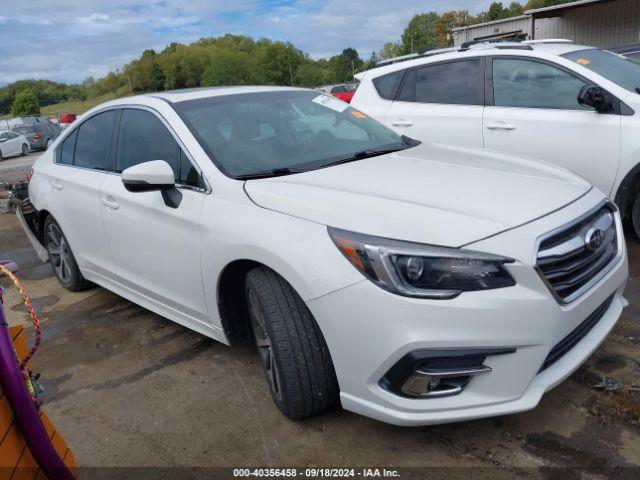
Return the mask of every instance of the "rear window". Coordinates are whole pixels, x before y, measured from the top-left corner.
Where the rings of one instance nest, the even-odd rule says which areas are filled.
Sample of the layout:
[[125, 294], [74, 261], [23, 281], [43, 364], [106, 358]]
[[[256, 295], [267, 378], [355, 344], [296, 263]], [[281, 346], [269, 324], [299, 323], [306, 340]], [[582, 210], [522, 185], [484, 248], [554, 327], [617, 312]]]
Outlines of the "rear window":
[[35, 133], [36, 131], [35, 125], [24, 125], [22, 126], [18, 126], [13, 128], [13, 131], [20, 134], [28, 134]]
[[425, 66], [420, 68], [412, 69], [405, 80], [399, 100], [425, 103], [473, 105], [481, 105], [483, 101], [483, 83], [480, 76], [481, 72], [479, 59], [443, 63]]
[[394, 99], [404, 72], [404, 69], [399, 71], [390, 73], [373, 79], [373, 83], [379, 95], [383, 98], [388, 100], [392, 100]]

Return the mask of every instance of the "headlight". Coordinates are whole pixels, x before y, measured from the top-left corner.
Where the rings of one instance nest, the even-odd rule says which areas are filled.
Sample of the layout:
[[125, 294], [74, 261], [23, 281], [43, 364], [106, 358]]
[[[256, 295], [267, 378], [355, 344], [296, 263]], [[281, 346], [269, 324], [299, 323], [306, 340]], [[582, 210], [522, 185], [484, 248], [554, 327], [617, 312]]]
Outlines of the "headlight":
[[515, 285], [515, 281], [503, 266], [514, 260], [490, 254], [452, 248], [438, 247], [359, 234], [329, 227], [328, 231], [333, 241], [344, 255], [357, 269], [378, 286], [396, 294], [413, 297], [437, 299], [451, 299], [466, 291], [486, 290], [511, 286]]

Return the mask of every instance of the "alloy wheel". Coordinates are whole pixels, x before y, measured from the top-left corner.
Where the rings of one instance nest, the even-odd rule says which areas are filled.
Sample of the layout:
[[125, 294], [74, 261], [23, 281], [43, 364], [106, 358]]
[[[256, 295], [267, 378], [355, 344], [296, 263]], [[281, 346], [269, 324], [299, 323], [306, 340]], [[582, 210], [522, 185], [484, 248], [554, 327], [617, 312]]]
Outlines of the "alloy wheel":
[[261, 305], [256, 292], [252, 289], [248, 289], [248, 307], [250, 319], [256, 343], [261, 361], [265, 370], [270, 387], [273, 395], [278, 401], [282, 401], [281, 380], [281, 376], [277, 364], [274, 360], [273, 354], [272, 343], [269, 335], [265, 326], [265, 320]]
[[71, 253], [67, 242], [59, 227], [53, 223], [48, 225], [47, 232], [47, 247], [53, 268], [60, 279], [64, 283], [68, 283], [71, 278]]

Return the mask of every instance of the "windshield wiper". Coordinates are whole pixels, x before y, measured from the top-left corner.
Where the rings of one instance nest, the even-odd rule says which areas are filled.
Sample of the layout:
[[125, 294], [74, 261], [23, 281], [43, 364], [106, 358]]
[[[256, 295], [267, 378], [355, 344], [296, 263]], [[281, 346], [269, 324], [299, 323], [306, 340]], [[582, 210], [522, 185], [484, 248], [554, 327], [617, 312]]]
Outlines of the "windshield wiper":
[[403, 135], [401, 138], [401, 142], [383, 148], [373, 149], [367, 149], [356, 152], [348, 156], [326, 164], [323, 167], [337, 165], [382, 155], [404, 150], [415, 146], [422, 143]]
[[286, 167], [271, 170], [249, 174], [241, 175], [235, 177], [235, 179], [240, 180], [247, 180], [267, 178], [282, 176], [305, 172], [307, 170], [299, 169], [293, 169]]

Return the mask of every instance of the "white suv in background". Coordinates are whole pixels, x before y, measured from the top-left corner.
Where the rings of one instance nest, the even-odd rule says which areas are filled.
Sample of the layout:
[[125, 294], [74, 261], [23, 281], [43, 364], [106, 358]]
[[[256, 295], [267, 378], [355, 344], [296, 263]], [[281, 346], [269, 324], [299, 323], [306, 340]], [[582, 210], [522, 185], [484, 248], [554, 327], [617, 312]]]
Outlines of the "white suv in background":
[[44, 262], [49, 259], [62, 285], [75, 291], [92, 282], [183, 325], [224, 343], [235, 343], [245, 332], [254, 337], [274, 402], [291, 419], [322, 412], [340, 400], [343, 408], [403, 426], [437, 423], [504, 414], [533, 408], [547, 391], [571, 374], [599, 345], [616, 323], [625, 304], [622, 294], [627, 277], [626, 253], [619, 213], [602, 193], [571, 173], [548, 165], [479, 150], [423, 144], [399, 135], [338, 99], [311, 90], [268, 87], [238, 87], [166, 92], [116, 100], [93, 109], [71, 125], [48, 151], [36, 161], [21, 222]]
[[631, 217], [636, 233], [640, 232], [640, 64], [610, 52], [561, 40], [471, 45], [456, 51], [427, 52], [422, 57], [373, 69], [356, 75], [361, 82], [351, 104], [390, 126], [398, 132], [422, 141], [488, 149], [526, 156], [556, 164], [582, 176], [615, 201], [624, 217]]

